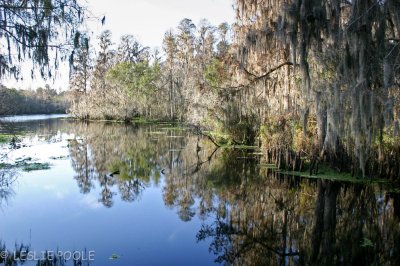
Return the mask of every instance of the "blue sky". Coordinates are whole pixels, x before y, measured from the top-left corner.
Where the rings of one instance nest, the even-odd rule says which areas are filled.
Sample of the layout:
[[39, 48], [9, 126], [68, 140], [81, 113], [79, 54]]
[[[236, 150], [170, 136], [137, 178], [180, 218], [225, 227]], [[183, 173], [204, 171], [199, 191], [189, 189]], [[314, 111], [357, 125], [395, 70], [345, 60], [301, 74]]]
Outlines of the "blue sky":
[[[88, 23], [89, 28], [94, 40], [101, 31], [108, 29], [112, 31], [114, 42], [117, 43], [120, 37], [125, 34], [133, 34], [143, 45], [153, 47], [161, 47], [164, 34], [168, 29], [176, 27], [183, 18], [191, 18], [196, 24], [203, 18], [208, 19], [213, 25], [217, 25], [223, 22], [233, 23], [234, 19], [234, 12], [232, 6], [234, 0], [86, 0], [93, 15], [99, 18], [106, 16], [106, 23], [103, 27], [98, 19]], [[21, 88], [30, 88], [34, 89], [39, 86], [43, 86], [47, 83], [42, 80], [31, 81], [29, 73], [22, 83], [10, 80], [3, 83], [7, 86]], [[48, 81], [51, 87], [65, 89], [68, 85], [68, 74], [67, 61], [58, 73], [58, 78], [55, 83]], [[27, 64], [25, 71], [30, 73], [30, 64]]]

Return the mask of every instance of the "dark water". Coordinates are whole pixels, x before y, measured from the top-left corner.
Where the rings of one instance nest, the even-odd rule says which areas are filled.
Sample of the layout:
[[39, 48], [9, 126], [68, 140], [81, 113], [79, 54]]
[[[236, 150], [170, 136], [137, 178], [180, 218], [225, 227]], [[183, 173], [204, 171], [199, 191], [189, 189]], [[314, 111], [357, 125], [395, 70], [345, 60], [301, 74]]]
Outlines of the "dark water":
[[[393, 186], [372, 184], [368, 185], [344, 183], [279, 176], [259, 164], [260, 157], [252, 151], [218, 149], [209, 141], [180, 129], [174, 129], [169, 125], [154, 125], [132, 126], [122, 124], [84, 123], [54, 119], [48, 120], [18, 122], [16, 128], [27, 133], [19, 149], [8, 154], [9, 161], [31, 157], [33, 162], [50, 162], [51, 169], [28, 172], [6, 169], [0, 171], [1, 184], [0, 239], [9, 251], [15, 251], [15, 243], [26, 245], [40, 260], [42, 251], [62, 251], [64, 256], [70, 251], [94, 252], [94, 259], [89, 265], [211, 265], [220, 263], [226, 265], [400, 265], [400, 197]], [[34, 264], [38, 261], [29, 261], [28, 265]]]

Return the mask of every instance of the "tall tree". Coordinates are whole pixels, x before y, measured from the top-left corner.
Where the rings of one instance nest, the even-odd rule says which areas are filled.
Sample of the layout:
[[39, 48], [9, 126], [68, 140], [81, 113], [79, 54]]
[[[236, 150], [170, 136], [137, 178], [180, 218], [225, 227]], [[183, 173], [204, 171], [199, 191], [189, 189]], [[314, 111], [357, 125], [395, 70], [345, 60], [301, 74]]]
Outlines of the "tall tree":
[[71, 58], [72, 62], [71, 74], [70, 81], [70, 88], [77, 96], [82, 95], [86, 95], [89, 89], [89, 83], [91, 75], [92, 65], [92, 61], [89, 45], [89, 38], [85, 35], [80, 37], [79, 46], [75, 50]]
[[106, 78], [107, 71], [111, 68], [114, 63], [114, 58], [115, 52], [112, 48], [113, 43], [111, 39], [112, 35], [111, 31], [107, 30], [101, 33], [99, 37], [99, 42], [100, 50], [99, 50], [94, 69], [93, 78], [93, 89], [99, 91], [103, 93], [107, 90]]
[[221, 23], [217, 28], [217, 30], [219, 37], [219, 41], [217, 47], [219, 57], [224, 57], [228, 51], [229, 46], [228, 37], [228, 33], [230, 29], [230, 27], [228, 23], [224, 22], [225, 23]]
[[148, 53], [149, 48], [147, 47], [143, 47], [137, 40], [133, 35], [125, 35], [121, 37], [120, 43], [117, 49], [117, 58], [116, 60], [118, 63], [127, 62], [133, 63], [146, 61], [149, 60], [149, 51]]
[[214, 50], [215, 38], [214, 34], [215, 28], [211, 26], [209, 22], [206, 20], [202, 20], [199, 25], [198, 28], [198, 36], [196, 46], [196, 55], [198, 62], [200, 68], [198, 69], [203, 73], [206, 67], [206, 66], [211, 60], [214, 56]]
[[[69, 110], [71, 114], [76, 115], [80, 113], [78, 109], [87, 108], [85, 100], [88, 93], [90, 89], [90, 83], [92, 79], [93, 65], [92, 53], [89, 44], [89, 39], [87, 35], [83, 35], [75, 42], [77, 42], [75, 50], [72, 54], [70, 58], [70, 90], [68, 96], [71, 103], [71, 109]], [[80, 117], [83, 118], [88, 118], [88, 113]]]
[[178, 26], [177, 42], [179, 47], [178, 51], [178, 55], [180, 58], [183, 65], [186, 70], [189, 70], [191, 61], [194, 56], [195, 42], [195, 37], [194, 32], [196, 28], [195, 24], [189, 19], [186, 18], [182, 20]]
[[163, 41], [163, 50], [166, 56], [163, 70], [168, 88], [169, 116], [170, 119], [174, 119], [176, 115], [176, 105], [175, 101], [176, 95], [175, 85], [177, 84], [175, 75], [176, 63], [177, 55], [176, 57], [177, 49], [177, 44], [176, 37], [171, 29], [165, 33]]
[[176, 86], [179, 90], [177, 92], [175, 100], [179, 106], [183, 107], [181, 112], [179, 114], [179, 120], [184, 120], [184, 115], [187, 111], [186, 104], [191, 97], [191, 89], [194, 87], [192, 83], [194, 81], [193, 77], [192, 72], [195, 66], [194, 62], [195, 50], [195, 39], [196, 41], [195, 33], [196, 27], [192, 20], [186, 18], [180, 21], [178, 26], [177, 39], [178, 50], [177, 51], [177, 57], [181, 68], [180, 75], [178, 82], [182, 82], [183, 86]]

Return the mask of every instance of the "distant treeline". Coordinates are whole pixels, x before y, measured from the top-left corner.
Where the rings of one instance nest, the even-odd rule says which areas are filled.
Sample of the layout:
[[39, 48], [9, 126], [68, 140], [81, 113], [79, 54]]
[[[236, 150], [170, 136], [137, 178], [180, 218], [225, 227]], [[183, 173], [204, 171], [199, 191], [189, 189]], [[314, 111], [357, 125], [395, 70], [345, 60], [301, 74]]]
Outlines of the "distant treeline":
[[57, 91], [51, 88], [47, 85], [44, 89], [40, 87], [35, 90], [18, 90], [13, 88], [9, 88], [2, 86], [0, 88], [0, 115], [7, 115], [30, 114], [44, 114], [65, 113], [68, 107], [67, 97], [65, 92], [57, 93]]

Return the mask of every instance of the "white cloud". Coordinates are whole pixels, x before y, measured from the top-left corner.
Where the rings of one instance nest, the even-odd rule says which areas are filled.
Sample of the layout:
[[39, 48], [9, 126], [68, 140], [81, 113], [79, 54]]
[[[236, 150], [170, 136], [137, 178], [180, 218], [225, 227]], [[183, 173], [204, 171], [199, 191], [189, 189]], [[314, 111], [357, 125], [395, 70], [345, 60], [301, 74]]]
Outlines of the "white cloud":
[[94, 195], [88, 194], [89, 195], [84, 195], [81, 201], [82, 204], [89, 208], [94, 210], [97, 209], [101, 208], [102, 206], [100, 202], [98, 200]]

